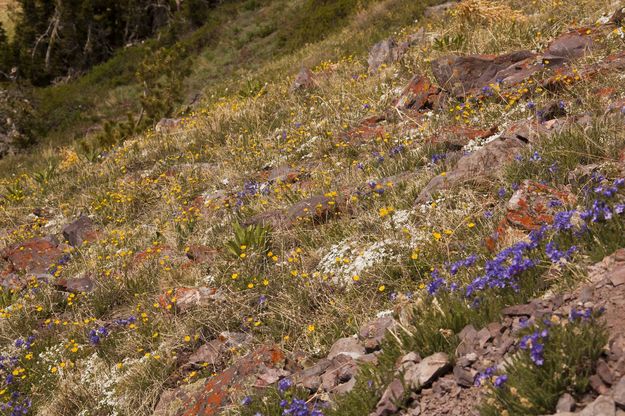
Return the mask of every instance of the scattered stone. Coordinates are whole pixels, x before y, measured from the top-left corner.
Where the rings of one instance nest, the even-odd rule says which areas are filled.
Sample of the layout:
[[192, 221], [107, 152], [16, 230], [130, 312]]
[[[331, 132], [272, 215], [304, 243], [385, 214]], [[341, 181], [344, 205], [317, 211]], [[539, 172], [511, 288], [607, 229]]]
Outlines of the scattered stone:
[[464, 387], [470, 387], [474, 385], [475, 376], [476, 375], [469, 370], [459, 365], [456, 365], [453, 370], [453, 374], [457, 384]]
[[507, 205], [506, 220], [509, 225], [528, 231], [537, 230], [544, 225], [552, 224], [554, 216], [558, 211], [560, 206], [574, 203], [575, 199], [572, 195], [566, 192], [562, 192], [556, 189], [540, 183], [528, 180], [524, 180], [509, 200]]
[[597, 399], [585, 408], [579, 414], [579, 416], [615, 416], [616, 411], [615, 407], [615, 403], [613, 399], [605, 395], [600, 395]]
[[62, 233], [64, 238], [71, 246], [76, 247], [80, 246], [85, 242], [92, 242], [98, 240], [98, 233], [92, 220], [88, 216], [83, 215], [73, 222], [63, 228]]
[[224, 342], [218, 339], [215, 339], [201, 346], [188, 358], [188, 364], [195, 365], [204, 364], [204, 363], [214, 367], [220, 364], [224, 358], [223, 355], [226, 347]]
[[330, 361], [331, 360], [340, 355], [344, 355], [349, 357], [353, 359], [357, 359], [366, 354], [365, 348], [361, 345], [355, 337], [347, 337], [345, 338], [341, 338], [333, 344], [327, 357]]
[[189, 245], [186, 251], [186, 256], [190, 259], [198, 263], [204, 264], [212, 262], [218, 255], [219, 251], [215, 249], [201, 245], [191, 244], [193, 245]]
[[614, 381], [612, 372], [607, 363], [603, 360], [599, 360], [597, 363], [596, 369], [596, 373], [600, 378], [602, 381], [608, 385], [612, 385]]

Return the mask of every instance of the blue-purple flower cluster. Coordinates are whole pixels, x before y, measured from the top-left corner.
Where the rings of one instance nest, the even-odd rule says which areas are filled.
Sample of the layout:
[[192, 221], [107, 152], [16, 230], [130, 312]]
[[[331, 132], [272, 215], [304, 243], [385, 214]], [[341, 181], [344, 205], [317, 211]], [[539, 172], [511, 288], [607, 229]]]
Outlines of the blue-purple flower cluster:
[[547, 328], [540, 330], [535, 330], [532, 334], [523, 336], [519, 344], [519, 348], [522, 350], [529, 350], [530, 358], [536, 365], [541, 366], [544, 364], [544, 344], [547, 339], [549, 335]]
[[284, 400], [281, 401], [280, 405], [283, 409], [282, 416], [323, 416], [323, 412], [318, 409], [316, 405], [309, 406], [309, 405], [306, 401], [301, 399], [294, 398], [290, 401]]
[[22, 395], [19, 392], [15, 391], [11, 393], [10, 399], [8, 402], [0, 404], [0, 412], [7, 415], [14, 416], [19, 416], [28, 414], [31, 406], [31, 399], [27, 397]]

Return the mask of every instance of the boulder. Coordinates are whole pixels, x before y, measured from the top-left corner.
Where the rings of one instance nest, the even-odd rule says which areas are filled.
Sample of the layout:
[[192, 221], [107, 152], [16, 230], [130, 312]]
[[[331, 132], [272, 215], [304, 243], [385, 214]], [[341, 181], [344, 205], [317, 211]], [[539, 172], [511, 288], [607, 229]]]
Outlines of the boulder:
[[567, 33], [561, 35], [552, 42], [551, 42], [546, 51], [544, 58], [549, 60], [553, 57], [557, 57], [571, 59], [581, 58], [593, 48], [594, 42], [590, 36], [581, 34], [575, 31]]
[[363, 338], [363, 345], [367, 351], [374, 351], [378, 349], [388, 330], [392, 328], [395, 324], [394, 319], [390, 316], [385, 316], [366, 323], [360, 328], [359, 335], [362, 340]]
[[393, 103], [395, 107], [402, 110], [413, 110], [417, 111], [426, 108], [433, 108], [440, 90], [432, 84], [426, 76], [419, 75], [415, 75], [404, 89], [397, 100]]

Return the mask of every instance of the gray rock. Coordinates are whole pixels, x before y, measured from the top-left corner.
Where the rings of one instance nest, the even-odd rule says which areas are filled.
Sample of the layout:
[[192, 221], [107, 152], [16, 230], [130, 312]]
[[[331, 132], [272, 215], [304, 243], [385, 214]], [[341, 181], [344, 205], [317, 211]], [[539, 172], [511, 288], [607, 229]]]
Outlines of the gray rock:
[[559, 398], [556, 408], [556, 413], [569, 412], [573, 411], [575, 408], [575, 400], [570, 394], [566, 393]]
[[331, 360], [340, 355], [344, 355], [354, 359], [361, 357], [366, 354], [365, 348], [360, 344], [356, 338], [352, 337], [346, 337], [338, 340], [333, 344], [327, 357], [330, 361]]
[[605, 395], [600, 395], [597, 399], [586, 407], [578, 416], [615, 416], [616, 412], [614, 400], [610, 397]]
[[363, 338], [363, 344], [367, 351], [372, 351], [378, 349], [388, 329], [392, 328], [395, 323], [394, 319], [390, 316], [378, 318], [365, 324], [360, 328], [359, 335], [362, 340]]
[[523, 142], [517, 139], [511, 138], [507, 139], [499, 138], [470, 154], [464, 156], [459, 160], [455, 169], [445, 175], [438, 175], [431, 180], [420, 193], [416, 201], [418, 203], [423, 203], [429, 200], [433, 194], [443, 189], [454, 187], [468, 182], [479, 183], [484, 183], [488, 182], [497, 175], [501, 167], [506, 163], [512, 160], [526, 146]]
[[396, 378], [388, 385], [378, 403], [377, 403], [375, 411], [370, 416], [390, 416], [395, 414], [399, 409], [398, 403], [403, 399], [405, 391], [404, 385], [401, 380]]
[[95, 230], [95, 226], [92, 220], [88, 217], [83, 215], [73, 222], [65, 226], [62, 231], [63, 236], [66, 241], [68, 241], [71, 246], [76, 247], [82, 245], [86, 241], [94, 241], [97, 237], [97, 231]]
[[618, 406], [623, 409], [625, 409], [625, 377], [624, 377], [619, 380], [619, 382], [614, 386], [613, 393], [613, 398], [617, 406]]
[[291, 91], [303, 90], [311, 88], [316, 85], [312, 71], [308, 68], [302, 67], [295, 79], [291, 87]]
[[475, 377], [473, 373], [470, 370], [466, 369], [459, 365], [456, 365], [453, 370], [453, 374], [457, 384], [464, 387], [469, 387], [473, 386]]
[[377, 43], [371, 48], [368, 58], [369, 72], [372, 73], [376, 72], [383, 64], [390, 64], [399, 60], [406, 51], [406, 45], [398, 45], [396, 41], [392, 38], [388, 38]]
[[442, 17], [446, 12], [455, 6], [458, 2], [452, 1], [433, 6], [427, 7], [424, 12], [424, 16], [428, 18]]
[[451, 364], [447, 353], [436, 353], [423, 359], [420, 363], [408, 368], [404, 376], [407, 385], [411, 387], [411, 389], [418, 390], [424, 387], [428, 387], [431, 383], [446, 373], [451, 369]]

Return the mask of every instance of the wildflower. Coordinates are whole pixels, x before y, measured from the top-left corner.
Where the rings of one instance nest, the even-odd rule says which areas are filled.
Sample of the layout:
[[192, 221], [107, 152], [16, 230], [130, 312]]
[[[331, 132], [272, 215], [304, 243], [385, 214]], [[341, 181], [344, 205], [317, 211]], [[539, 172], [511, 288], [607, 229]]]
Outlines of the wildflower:
[[308, 332], [314, 332], [315, 330], [315, 325], [313, 324], [309, 324], [307, 328]]
[[282, 393], [284, 392], [292, 386], [292, 383], [290, 379], [288, 378], [282, 378], [278, 383], [278, 390]]
[[508, 380], [508, 376], [504, 374], [505, 375], [498, 376], [493, 383], [495, 387], [500, 388], [502, 387], [504, 383]]

